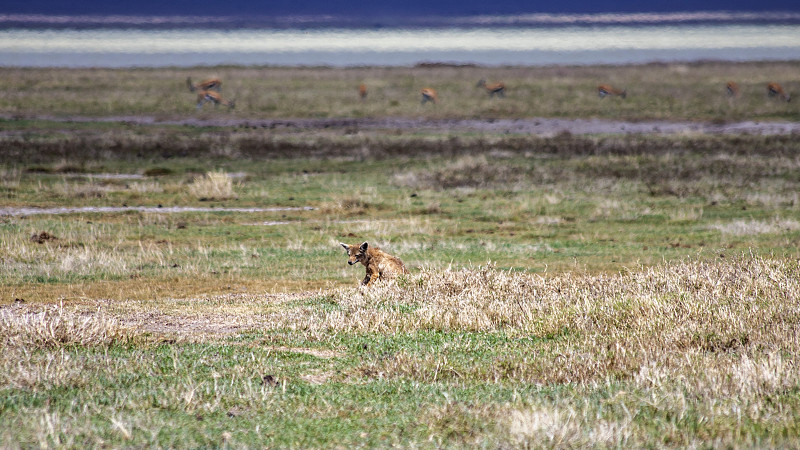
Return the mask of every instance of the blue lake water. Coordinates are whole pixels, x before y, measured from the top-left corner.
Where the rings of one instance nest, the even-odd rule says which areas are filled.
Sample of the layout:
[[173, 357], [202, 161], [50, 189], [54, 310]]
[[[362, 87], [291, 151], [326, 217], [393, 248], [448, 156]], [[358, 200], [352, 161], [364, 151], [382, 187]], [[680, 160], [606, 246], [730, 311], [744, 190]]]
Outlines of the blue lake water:
[[709, 24], [611, 24], [587, 25], [434, 27], [358, 29], [346, 28], [292, 29], [232, 29], [164, 28], [158, 29], [124, 28], [12, 28], [0, 29], [0, 66], [61, 67], [143, 67], [233, 64], [238, 65], [319, 65], [342, 66], [380, 65], [393, 66], [413, 65], [421, 62], [472, 63], [486, 65], [618, 64], [707, 60], [740, 61], [773, 60], [800, 60], [800, 24], [760, 24], [713, 23]]

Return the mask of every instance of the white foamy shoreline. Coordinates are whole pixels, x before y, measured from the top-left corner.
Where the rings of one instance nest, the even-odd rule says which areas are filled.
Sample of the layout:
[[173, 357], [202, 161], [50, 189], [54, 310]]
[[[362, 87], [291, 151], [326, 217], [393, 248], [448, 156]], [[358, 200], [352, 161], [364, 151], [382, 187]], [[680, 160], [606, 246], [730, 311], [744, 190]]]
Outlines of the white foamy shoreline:
[[479, 27], [475, 28], [375, 29], [326, 28], [312, 29], [251, 29], [229, 30], [186, 28], [148, 29], [99, 28], [91, 29], [11, 29], [0, 32], [0, 67], [148, 67], [214, 65], [332, 66], [337, 67], [374, 65], [389, 66], [406, 66], [429, 61], [465, 64], [494, 65], [556, 65], [629, 64], [707, 60], [735, 61], [788, 60], [800, 59], [800, 24], [704, 24], [699, 25], [613, 25], [594, 27], [570, 25], [551, 27]]

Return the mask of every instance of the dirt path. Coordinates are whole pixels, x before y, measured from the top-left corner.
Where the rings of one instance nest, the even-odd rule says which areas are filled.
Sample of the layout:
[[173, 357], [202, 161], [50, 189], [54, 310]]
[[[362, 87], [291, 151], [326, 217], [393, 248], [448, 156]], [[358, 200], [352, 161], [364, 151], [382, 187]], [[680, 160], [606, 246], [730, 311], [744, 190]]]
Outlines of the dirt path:
[[[79, 123], [114, 122], [141, 125], [183, 125], [203, 127], [235, 127], [279, 129], [316, 130], [331, 129], [372, 130], [476, 131], [500, 133], [531, 134], [546, 136], [567, 133], [579, 135], [590, 134], [672, 134], [687, 133], [710, 134], [740, 134], [773, 135], [800, 134], [800, 122], [759, 122], [751, 121], [728, 123], [649, 121], [633, 122], [598, 119], [562, 119], [540, 118], [512, 119], [442, 119], [396, 118], [288, 119], [257, 119], [223, 118], [205, 119], [195, 118], [173, 119], [160, 119], [150, 116], [117, 116], [93, 118], [85, 117], [72, 117], [64, 118], [44, 116], [25, 117], [25, 118]], [[11, 115], [3, 119], [13, 119]]]
[[0, 207], [0, 216], [25, 216], [43, 214], [62, 214], [85, 213], [110, 213], [134, 211], [153, 213], [174, 213], [197, 212], [242, 212], [246, 213], [261, 212], [304, 211], [315, 209], [311, 207], [304, 207], [238, 208], [218, 207], [214, 208], [173, 206], [163, 207], [134, 206], [108, 207], [94, 206], [96, 207], [57, 207], [49, 208], [27, 207]]

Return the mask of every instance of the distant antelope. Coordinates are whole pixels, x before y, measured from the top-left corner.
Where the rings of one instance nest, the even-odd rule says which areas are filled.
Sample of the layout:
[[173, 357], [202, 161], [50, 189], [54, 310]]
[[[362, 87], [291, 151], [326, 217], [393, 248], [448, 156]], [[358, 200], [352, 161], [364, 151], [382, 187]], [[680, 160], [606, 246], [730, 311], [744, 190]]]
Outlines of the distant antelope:
[[201, 91], [214, 90], [219, 91], [221, 90], [222, 82], [220, 79], [216, 78], [207, 79], [202, 81], [196, 85], [192, 84], [191, 77], [187, 77], [186, 82], [190, 92]]
[[728, 96], [731, 97], [738, 97], [740, 93], [740, 89], [738, 83], [737, 83], [733, 81], [728, 81], [726, 84], [726, 91]]
[[626, 90], [620, 90], [608, 85], [603, 84], [597, 87], [599, 98], [603, 98], [607, 96], [618, 96], [625, 99], [627, 94]]
[[365, 84], [360, 84], [358, 87], [358, 89], [359, 95], [362, 100], [366, 99], [368, 92], [367, 88]]
[[421, 90], [422, 99], [420, 103], [424, 104], [429, 101], [430, 101], [435, 104], [438, 100], [438, 98], [437, 94], [435, 90], [431, 88], [425, 88]]
[[222, 97], [220, 93], [212, 90], [203, 90], [198, 92], [198, 102], [196, 107], [198, 110], [201, 109], [204, 104], [208, 102], [212, 102], [216, 107], [220, 104], [227, 106], [232, 110], [235, 106], [235, 100], [227, 100]]
[[788, 102], [791, 100], [790, 95], [786, 93], [780, 84], [776, 83], [769, 83], [767, 86], [767, 92], [769, 97], [778, 97]]
[[495, 83], [491, 84], [487, 84], [486, 79], [482, 79], [478, 81], [476, 86], [485, 88], [488, 92], [490, 97], [493, 97], [496, 93], [500, 97], [504, 97], [505, 89], [506, 87], [504, 83], [500, 82]]

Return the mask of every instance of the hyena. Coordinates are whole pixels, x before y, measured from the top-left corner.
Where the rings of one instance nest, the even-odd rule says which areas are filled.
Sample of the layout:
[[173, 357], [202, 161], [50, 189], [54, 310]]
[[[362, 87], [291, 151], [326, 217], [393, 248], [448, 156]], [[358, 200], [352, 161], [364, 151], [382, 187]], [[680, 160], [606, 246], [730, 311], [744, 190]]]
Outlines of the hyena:
[[409, 273], [402, 261], [398, 258], [388, 254], [376, 247], [370, 247], [367, 241], [359, 245], [340, 244], [347, 252], [349, 257], [348, 264], [353, 265], [360, 261], [366, 268], [366, 275], [360, 284], [365, 285], [369, 285], [377, 279], [385, 279], [392, 278], [399, 274]]

